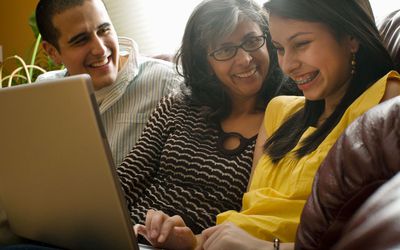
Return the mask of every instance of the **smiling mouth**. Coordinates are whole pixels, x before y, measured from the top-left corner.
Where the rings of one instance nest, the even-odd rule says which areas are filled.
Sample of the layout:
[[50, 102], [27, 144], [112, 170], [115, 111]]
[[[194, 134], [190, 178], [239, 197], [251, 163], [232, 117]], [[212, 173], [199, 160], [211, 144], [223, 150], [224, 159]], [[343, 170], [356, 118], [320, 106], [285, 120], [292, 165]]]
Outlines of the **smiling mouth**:
[[236, 77], [241, 78], [246, 78], [251, 76], [255, 74], [257, 70], [256, 66], [255, 68], [252, 69], [246, 72], [238, 74], [235, 74]]
[[319, 71], [315, 71], [315, 72], [308, 74], [305, 75], [301, 77], [297, 77], [299, 78], [292, 77], [293, 81], [298, 85], [302, 85], [310, 82], [316, 78], [319, 74]]
[[111, 60], [110, 57], [107, 57], [103, 59], [92, 63], [88, 66], [95, 68], [101, 67], [108, 64], [110, 61]]

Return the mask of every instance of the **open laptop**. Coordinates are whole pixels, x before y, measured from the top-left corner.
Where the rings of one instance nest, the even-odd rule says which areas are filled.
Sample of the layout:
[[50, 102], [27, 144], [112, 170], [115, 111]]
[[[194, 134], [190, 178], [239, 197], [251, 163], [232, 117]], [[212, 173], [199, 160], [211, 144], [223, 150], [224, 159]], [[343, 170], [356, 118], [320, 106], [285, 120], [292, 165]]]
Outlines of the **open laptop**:
[[[89, 75], [79, 75], [61, 79], [0, 89], [0, 207], [4, 209], [7, 215], [11, 229], [19, 236], [68, 249], [120, 249], [135, 250], [139, 249], [127, 211], [122, 189], [119, 183], [106, 137], [100, 118]], [[141, 246], [140, 249], [152, 249], [149, 247]]]

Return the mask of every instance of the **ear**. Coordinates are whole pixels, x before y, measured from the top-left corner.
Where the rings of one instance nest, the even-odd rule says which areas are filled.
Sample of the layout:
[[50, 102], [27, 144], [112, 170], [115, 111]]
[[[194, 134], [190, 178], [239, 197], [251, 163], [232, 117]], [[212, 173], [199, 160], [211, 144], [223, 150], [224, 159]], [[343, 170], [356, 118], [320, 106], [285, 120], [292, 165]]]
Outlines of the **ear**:
[[60, 53], [56, 47], [50, 43], [46, 41], [43, 41], [42, 44], [43, 48], [50, 57], [56, 64], [61, 65], [62, 63], [62, 59]]
[[349, 48], [352, 54], [353, 53], [354, 53], [358, 52], [360, 44], [358, 40], [354, 37], [353, 36], [349, 36], [348, 39]]

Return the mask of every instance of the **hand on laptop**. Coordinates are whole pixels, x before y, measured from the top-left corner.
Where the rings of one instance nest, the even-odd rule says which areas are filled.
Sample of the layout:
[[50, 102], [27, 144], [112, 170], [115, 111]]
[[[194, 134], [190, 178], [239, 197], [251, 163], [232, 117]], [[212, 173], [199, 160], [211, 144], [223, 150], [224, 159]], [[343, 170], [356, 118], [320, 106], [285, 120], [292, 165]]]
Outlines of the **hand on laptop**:
[[234, 249], [238, 250], [263, 249], [275, 249], [272, 243], [270, 242], [255, 238], [242, 229], [232, 223], [228, 222], [229, 223], [224, 223], [204, 230], [201, 235], [202, 239], [202, 243], [198, 245], [198, 249], [211, 250], [227, 250]]
[[190, 228], [187, 227], [181, 217], [176, 215], [171, 217], [167, 215], [161, 211], [149, 210], [147, 213], [146, 218], [145, 225], [137, 224], [134, 227], [135, 233], [143, 236], [155, 247], [180, 250], [195, 249], [197, 242], [196, 236], [193, 233]]

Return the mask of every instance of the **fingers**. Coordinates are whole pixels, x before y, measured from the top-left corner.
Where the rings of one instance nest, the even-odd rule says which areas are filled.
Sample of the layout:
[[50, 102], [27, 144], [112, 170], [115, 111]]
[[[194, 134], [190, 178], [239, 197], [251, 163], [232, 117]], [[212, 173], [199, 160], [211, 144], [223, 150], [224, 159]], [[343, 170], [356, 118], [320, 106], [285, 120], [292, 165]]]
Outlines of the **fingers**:
[[184, 227], [186, 226], [183, 220], [180, 216], [175, 215], [175, 216], [170, 217], [165, 219], [162, 225], [160, 233], [158, 239], [157, 239], [159, 243], [164, 243], [167, 238], [175, 227]]
[[147, 237], [153, 242], [157, 241], [158, 237], [159, 239], [161, 229], [164, 222], [168, 217], [168, 215], [167, 215], [161, 211], [149, 210], [146, 216], [145, 225], [147, 233]]
[[147, 235], [145, 236], [150, 242], [155, 243], [163, 244], [172, 232], [175, 227], [186, 227], [185, 223], [181, 217], [176, 215], [171, 217], [161, 211], [149, 210], [147, 213], [144, 228], [138, 226], [137, 228], [142, 232]]
[[144, 225], [140, 224], [135, 224], [133, 228], [134, 228], [134, 232], [137, 237], [139, 234], [145, 236], [146, 236], [147, 233], [146, 228]]
[[221, 228], [221, 225], [217, 225], [212, 227], [211, 227], [202, 231], [202, 233], [201, 233], [204, 240], [206, 240], [208, 238], [217, 231]]
[[220, 224], [222, 225], [218, 225], [205, 230], [202, 232], [203, 242], [203, 249], [211, 249], [211, 246], [215, 246], [215, 242], [216, 242], [219, 240], [220, 236], [224, 230], [224, 229], [226, 226], [226, 224]]
[[149, 237], [148, 238], [148, 233], [145, 226], [141, 224], [137, 224], [133, 226], [134, 230], [136, 236], [141, 235], [145, 238], [146, 238], [146, 240], [152, 244], [153, 244], [153, 243]]

